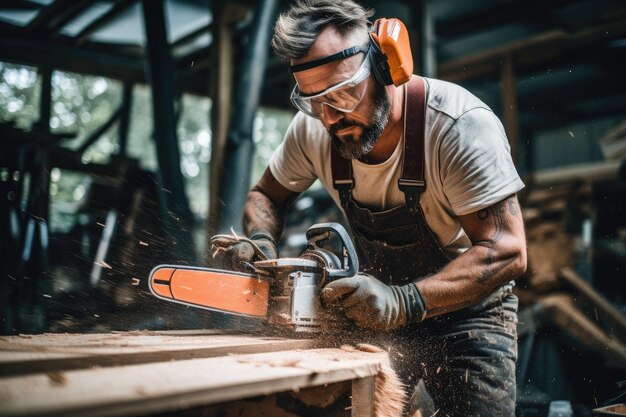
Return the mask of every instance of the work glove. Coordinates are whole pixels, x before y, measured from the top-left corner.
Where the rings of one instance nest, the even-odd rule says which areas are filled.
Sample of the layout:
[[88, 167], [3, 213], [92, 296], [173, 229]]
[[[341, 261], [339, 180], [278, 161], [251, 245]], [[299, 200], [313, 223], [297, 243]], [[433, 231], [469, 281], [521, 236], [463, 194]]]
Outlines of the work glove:
[[411, 283], [403, 286], [387, 285], [370, 275], [363, 273], [359, 273], [353, 277], [339, 279], [328, 284], [323, 288], [321, 293], [322, 303], [328, 306], [338, 306], [343, 307], [346, 316], [356, 322], [359, 327], [381, 331], [388, 331], [399, 328], [408, 324], [422, 321], [426, 315], [424, 302], [415, 284]]
[[236, 236], [233, 232], [233, 235], [216, 235], [211, 240], [214, 252], [221, 255], [222, 259], [222, 264], [225, 269], [248, 272], [250, 268], [249, 265], [253, 262], [266, 259], [276, 259], [278, 256], [278, 248], [276, 243], [271, 235], [267, 233], [256, 233], [247, 238], [243, 238]]

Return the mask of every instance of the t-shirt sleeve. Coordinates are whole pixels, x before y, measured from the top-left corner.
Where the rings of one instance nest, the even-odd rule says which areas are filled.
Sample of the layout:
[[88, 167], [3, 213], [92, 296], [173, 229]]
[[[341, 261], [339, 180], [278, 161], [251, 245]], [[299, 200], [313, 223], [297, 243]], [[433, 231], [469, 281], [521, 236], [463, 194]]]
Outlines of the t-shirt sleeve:
[[511, 157], [509, 144], [503, 126], [493, 112], [486, 108], [475, 108], [459, 117], [442, 140], [439, 154], [440, 162], [440, 174], [444, 192], [455, 214], [464, 215], [486, 208], [521, 190], [524, 185], [517, 172]]
[[289, 190], [295, 192], [302, 192], [309, 188], [317, 178], [312, 161], [308, 156], [317, 151], [314, 149], [309, 149], [311, 141], [307, 136], [307, 126], [305, 117], [302, 113], [298, 113], [294, 118], [288, 128], [283, 141], [274, 152], [269, 162], [269, 168], [273, 175], [280, 184]]

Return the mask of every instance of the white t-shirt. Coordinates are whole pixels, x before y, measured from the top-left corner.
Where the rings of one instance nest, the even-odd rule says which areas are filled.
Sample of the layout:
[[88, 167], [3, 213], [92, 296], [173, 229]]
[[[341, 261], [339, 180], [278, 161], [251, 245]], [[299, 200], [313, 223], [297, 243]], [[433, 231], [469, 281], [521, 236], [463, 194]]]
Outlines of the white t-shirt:
[[[453, 258], [470, 247], [471, 243], [456, 216], [472, 213], [495, 204], [524, 187], [512, 161], [508, 142], [502, 124], [489, 107], [462, 87], [444, 81], [425, 78], [428, 85], [425, 125], [425, 170], [426, 190], [419, 198], [428, 225], [449, 257]], [[339, 196], [332, 183], [330, 151], [332, 144], [329, 134], [319, 120], [298, 113], [292, 121], [283, 141], [270, 159], [269, 168], [280, 184], [294, 192], [306, 191], [318, 177], [337, 205], [341, 207]], [[380, 164], [372, 165], [352, 160], [355, 184], [351, 197], [361, 206], [374, 211], [383, 211], [405, 203], [405, 195], [398, 189], [397, 180], [401, 176], [404, 141], [400, 140], [397, 147], [389, 159]]]

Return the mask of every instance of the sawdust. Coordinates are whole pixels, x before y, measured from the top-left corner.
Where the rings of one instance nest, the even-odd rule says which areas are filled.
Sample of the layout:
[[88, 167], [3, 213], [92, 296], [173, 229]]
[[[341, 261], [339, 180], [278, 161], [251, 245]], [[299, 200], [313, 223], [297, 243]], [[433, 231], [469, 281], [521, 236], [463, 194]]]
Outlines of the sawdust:
[[374, 403], [374, 417], [396, 417], [402, 415], [404, 408], [407, 403], [407, 396], [405, 388], [397, 374], [389, 364], [384, 364], [376, 377]]

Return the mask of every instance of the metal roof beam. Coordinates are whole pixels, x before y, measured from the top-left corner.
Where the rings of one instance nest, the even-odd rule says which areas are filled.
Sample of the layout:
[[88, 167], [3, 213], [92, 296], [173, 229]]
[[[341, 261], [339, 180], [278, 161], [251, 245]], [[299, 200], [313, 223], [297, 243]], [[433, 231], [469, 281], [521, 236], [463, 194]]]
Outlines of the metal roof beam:
[[4, 0], [2, 3], [2, 9], [26, 10], [40, 10], [44, 7], [42, 4], [27, 0]]
[[140, 59], [130, 58], [112, 54], [92, 51], [61, 45], [57, 43], [0, 36], [0, 60], [42, 68], [48, 68], [86, 74], [99, 75], [115, 79], [133, 82], [145, 82], [144, 61]]
[[108, 11], [88, 25], [75, 37], [74, 43], [77, 45], [81, 45], [87, 41], [92, 34], [109, 23], [137, 2], [137, 0], [122, 0], [117, 3]]
[[195, 40], [197, 38], [203, 35], [211, 33], [211, 22], [210, 24], [199, 28], [185, 35], [171, 44], [171, 49], [177, 48]]
[[40, 38], [44, 38], [52, 33], [56, 32], [67, 23], [83, 12], [92, 2], [88, 0], [56, 0], [44, 8], [25, 28], [25, 33], [31, 36]]

